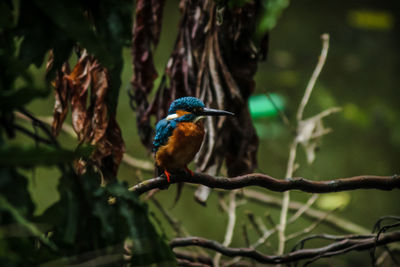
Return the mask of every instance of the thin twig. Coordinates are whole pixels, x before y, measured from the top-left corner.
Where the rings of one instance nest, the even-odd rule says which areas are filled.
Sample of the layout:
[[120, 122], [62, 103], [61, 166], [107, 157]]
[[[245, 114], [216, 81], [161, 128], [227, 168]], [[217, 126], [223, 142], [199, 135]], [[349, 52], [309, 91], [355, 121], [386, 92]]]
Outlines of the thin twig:
[[292, 223], [305, 213], [312, 205], [317, 199], [318, 198], [318, 194], [313, 194], [308, 200], [305, 204], [305, 205], [300, 208], [302, 209], [297, 210], [297, 212], [289, 219], [287, 223], [289, 224]]
[[246, 224], [243, 223], [242, 226], [242, 230], [243, 236], [246, 246], [246, 247], [250, 247], [250, 242], [248, 234], [248, 232]]
[[21, 126], [17, 124], [13, 124], [13, 128], [14, 128], [20, 132], [34, 139], [35, 141], [43, 143], [49, 145], [53, 145], [53, 143], [52, 141], [42, 137], [39, 135], [35, 133], [30, 131], [22, 126]]
[[[298, 109], [296, 116], [297, 123], [298, 127], [301, 127], [304, 109], [308, 102], [315, 84], [323, 67], [325, 63], [328, 51], [329, 45], [329, 35], [324, 33], [321, 37], [323, 42], [322, 47], [321, 53], [317, 64], [315, 69], [310, 79]], [[284, 193], [283, 198], [282, 207], [279, 226], [278, 228], [279, 238], [278, 253], [281, 254], [284, 252], [285, 242], [285, 234], [287, 218], [288, 208], [290, 201], [290, 191]], [[294, 139], [290, 149], [288, 162], [286, 174], [286, 177], [292, 177], [294, 172], [295, 164], [296, 154], [298, 143], [298, 135], [301, 133], [298, 130], [297, 135]]]
[[160, 211], [163, 216], [171, 226], [175, 232], [178, 237], [185, 236], [189, 236], [189, 234], [183, 226], [182, 228], [181, 222], [175, 218], [166, 210], [164, 208], [158, 200], [154, 197], [151, 198], [151, 199], [154, 204]]
[[[225, 234], [224, 243], [223, 241], [223, 246], [227, 247], [231, 244], [236, 221], [236, 191], [232, 191], [229, 196], [228, 218], [228, 222]], [[214, 267], [219, 267], [220, 259], [221, 259], [221, 255], [220, 253], [216, 253], [213, 260]]]
[[305, 93], [300, 104], [298, 109], [296, 119], [297, 117], [297, 121], [301, 121], [305, 107], [307, 103], [308, 102], [313, 89], [316, 82], [325, 63], [329, 47], [329, 34], [326, 34], [326, 33], [321, 36], [322, 40], [322, 48], [320, 56], [318, 62], [310, 79], [306, 88]]
[[55, 147], [60, 147], [59, 143], [58, 142], [47, 127], [46, 128], [46, 124], [37, 118], [32, 114], [30, 112], [23, 108], [20, 108], [18, 113], [17, 111], [16, 113], [17, 117], [22, 118], [27, 121], [31, 121], [33, 126], [38, 126], [46, 135]]
[[371, 237], [356, 239], [345, 239], [322, 247], [309, 249], [303, 249], [280, 255], [269, 255], [263, 254], [256, 250], [251, 248], [234, 248], [226, 247], [219, 243], [213, 240], [210, 240], [198, 237], [178, 238], [175, 239], [170, 242], [170, 246], [173, 247], [198, 246], [210, 249], [215, 250], [226, 256], [231, 257], [241, 256], [251, 258], [262, 263], [269, 263], [274, 264], [295, 262], [304, 259], [312, 259], [316, 257], [326, 257], [332, 255], [342, 254], [352, 250], [366, 250], [371, 248], [376, 245], [379, 246], [400, 241], [400, 231], [396, 231], [381, 235], [377, 242], [374, 235]]
[[[290, 200], [290, 191], [286, 191], [283, 196], [281, 213], [280, 218], [280, 222], [278, 226], [278, 237], [279, 241], [278, 248], [278, 253], [283, 255], [285, 243], [285, 232], [288, 212]], [[298, 143], [294, 139], [290, 149], [288, 162], [286, 174], [285, 178], [286, 177], [291, 177], [293, 176], [297, 147]]]
[[[331, 214], [322, 222], [337, 230], [347, 232], [349, 233], [362, 234], [370, 233], [370, 230], [363, 227], [352, 222]], [[244, 189], [243, 192], [244, 195], [248, 200], [257, 202], [263, 204], [267, 204], [272, 207], [282, 208], [282, 200], [278, 198], [255, 190], [249, 189]], [[306, 210], [303, 215], [311, 219], [319, 219], [325, 216], [325, 212], [316, 209], [310, 208]], [[302, 209], [305, 204], [300, 202], [291, 201], [289, 205], [289, 209], [293, 211], [297, 211], [300, 209]]]
[[262, 235], [263, 231], [262, 230], [257, 223], [255, 219], [254, 213], [251, 211], [247, 211], [245, 212], [251, 224], [257, 233], [258, 235]]
[[[270, 213], [268, 211], [265, 215], [265, 217], [267, 221], [271, 226], [272, 227], [276, 227], [276, 224], [273, 219]], [[290, 207], [289, 208], [290, 210]]]
[[155, 167], [154, 163], [153, 163], [149, 161], [136, 158], [133, 157], [126, 153], [123, 156], [122, 162], [133, 168], [138, 169], [149, 172], [154, 172]]
[[[322, 222], [336, 230], [347, 233], [362, 234], [370, 233], [370, 230], [353, 222], [331, 214]], [[258, 203], [262, 205], [266, 204], [273, 208], [282, 208], [282, 199], [262, 192], [247, 188], [243, 188], [241, 191], [246, 199], [255, 203]], [[305, 211], [303, 215], [308, 218], [313, 220], [315, 219], [319, 219], [325, 215], [325, 212], [314, 208], [310, 208]], [[296, 212], [303, 207], [305, 203], [294, 201], [289, 202], [289, 210]], [[230, 192], [222, 189], [213, 189], [221, 193], [228, 193]], [[197, 185], [193, 184], [185, 184], [190, 188], [197, 188]], [[276, 225], [274, 221], [274, 226]]]
[[314, 222], [309, 226], [301, 230], [290, 235], [286, 237], [286, 241], [288, 241], [296, 238], [300, 236], [308, 233], [315, 229], [326, 217], [334, 211], [335, 210], [327, 212], [326, 212], [325, 216]]
[[[201, 263], [199, 264], [204, 264], [207, 266], [213, 266], [213, 262], [211, 257], [202, 255], [197, 254], [199, 253], [194, 253], [186, 250], [182, 250], [175, 248], [173, 251], [179, 263], [179, 260], [186, 260], [185, 264], [190, 264], [188, 265], [179, 265], [182, 266], [197, 266], [195, 265], [189, 265], [192, 264], [196, 264]], [[226, 266], [248, 267], [251, 265], [246, 262], [243, 261], [236, 264], [230, 265], [229, 266], [229, 262], [225, 262], [221, 261], [221, 265]]]
[[294, 130], [287, 116], [283, 110], [281, 109], [280, 109], [271, 96], [270, 93], [267, 92], [266, 95], [269, 100], [272, 104], [275, 109], [278, 113], [282, 121], [289, 129], [294, 131]]

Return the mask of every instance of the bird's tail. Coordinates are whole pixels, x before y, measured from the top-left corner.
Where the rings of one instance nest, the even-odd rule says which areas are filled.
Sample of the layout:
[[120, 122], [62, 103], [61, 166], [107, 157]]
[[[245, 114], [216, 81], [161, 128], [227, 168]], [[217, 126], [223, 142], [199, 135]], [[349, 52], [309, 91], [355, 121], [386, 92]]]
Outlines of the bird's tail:
[[155, 169], [154, 173], [155, 177], [157, 177], [161, 176], [164, 172], [163, 168], [162, 168], [156, 164], [155, 165]]
[[181, 182], [177, 184], [177, 190], [175, 198], [173, 203], [170, 209], [174, 208], [180, 198], [184, 184], [184, 183]]

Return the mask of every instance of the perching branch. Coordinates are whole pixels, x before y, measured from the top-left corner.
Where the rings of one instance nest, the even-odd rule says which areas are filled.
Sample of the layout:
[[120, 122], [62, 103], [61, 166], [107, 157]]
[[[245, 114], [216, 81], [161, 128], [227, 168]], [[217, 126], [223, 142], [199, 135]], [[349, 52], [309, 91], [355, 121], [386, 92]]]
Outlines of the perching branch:
[[340, 178], [332, 180], [320, 181], [309, 180], [301, 177], [297, 177], [285, 179], [278, 179], [265, 174], [256, 173], [239, 176], [231, 178], [223, 177], [217, 177], [197, 172], [192, 176], [182, 174], [173, 176], [171, 183], [168, 183], [167, 179], [162, 176], [150, 179], [142, 182], [130, 188], [130, 190], [140, 195], [143, 193], [156, 188], [164, 188], [170, 184], [182, 182], [205, 185], [209, 187], [230, 190], [252, 186], [258, 186], [272, 191], [281, 192], [292, 190], [298, 190], [310, 193], [326, 193], [344, 191], [359, 189], [368, 189], [391, 190], [400, 188], [400, 176], [396, 174], [392, 176], [380, 176], [364, 175], [346, 178]]
[[256, 250], [251, 248], [232, 248], [226, 247], [215, 241], [198, 237], [178, 238], [175, 239], [170, 242], [170, 246], [173, 248], [177, 247], [198, 246], [218, 251], [220, 253], [226, 256], [231, 257], [241, 256], [250, 258], [262, 263], [269, 263], [274, 264], [295, 262], [300, 260], [307, 259], [313, 260], [313, 259], [341, 254], [355, 250], [366, 250], [377, 246], [381, 246], [393, 242], [400, 241], [400, 231], [396, 231], [387, 234], [381, 235], [377, 241], [376, 239], [376, 235], [370, 235], [362, 238], [348, 239], [347, 238], [319, 248], [302, 249], [281, 255], [269, 255], [263, 254]]

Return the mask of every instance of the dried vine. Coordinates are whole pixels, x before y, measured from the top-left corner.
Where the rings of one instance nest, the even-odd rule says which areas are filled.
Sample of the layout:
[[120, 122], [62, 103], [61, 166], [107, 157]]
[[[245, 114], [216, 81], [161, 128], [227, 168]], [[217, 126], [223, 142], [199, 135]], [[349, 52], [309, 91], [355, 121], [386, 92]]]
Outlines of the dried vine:
[[140, 183], [130, 188], [130, 190], [138, 194], [141, 194], [156, 188], [164, 188], [170, 184], [184, 182], [205, 185], [209, 187], [231, 190], [251, 186], [257, 186], [265, 188], [272, 191], [281, 192], [292, 190], [299, 190], [310, 193], [325, 193], [359, 189], [370, 189], [391, 190], [400, 188], [400, 175], [386, 176], [369, 176], [367, 175], [323, 181], [308, 180], [301, 177], [297, 177], [285, 179], [277, 179], [265, 174], [257, 174], [257, 173], [229, 178], [223, 177], [216, 177], [202, 173], [194, 173], [194, 176], [181, 175], [183, 176], [175, 176], [170, 183], [163, 176], [150, 179]]
[[353, 236], [343, 237], [338, 241], [322, 247], [317, 248], [303, 249], [296, 250], [286, 254], [280, 255], [269, 255], [263, 254], [252, 248], [232, 248], [226, 247], [216, 241], [198, 237], [178, 238], [175, 239], [170, 242], [170, 246], [173, 248], [177, 247], [198, 246], [214, 250], [226, 256], [233, 257], [240, 256], [250, 258], [262, 263], [278, 264], [281, 263], [290, 263], [297, 262], [301, 260], [309, 259], [308, 264], [320, 258], [333, 256], [355, 250], [365, 250], [373, 248], [377, 246], [382, 246], [389, 243], [400, 241], [400, 231], [395, 231], [390, 233], [384, 234], [377, 239], [376, 235], [362, 236]]

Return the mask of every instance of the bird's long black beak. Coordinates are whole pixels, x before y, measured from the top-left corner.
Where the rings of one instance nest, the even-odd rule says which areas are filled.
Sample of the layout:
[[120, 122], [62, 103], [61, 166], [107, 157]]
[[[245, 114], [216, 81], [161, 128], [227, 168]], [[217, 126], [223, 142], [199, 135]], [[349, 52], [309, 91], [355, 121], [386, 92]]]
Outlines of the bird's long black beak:
[[208, 116], [234, 116], [235, 114], [231, 112], [227, 111], [214, 109], [208, 108], [203, 108], [203, 113], [202, 111], [201, 115]]

